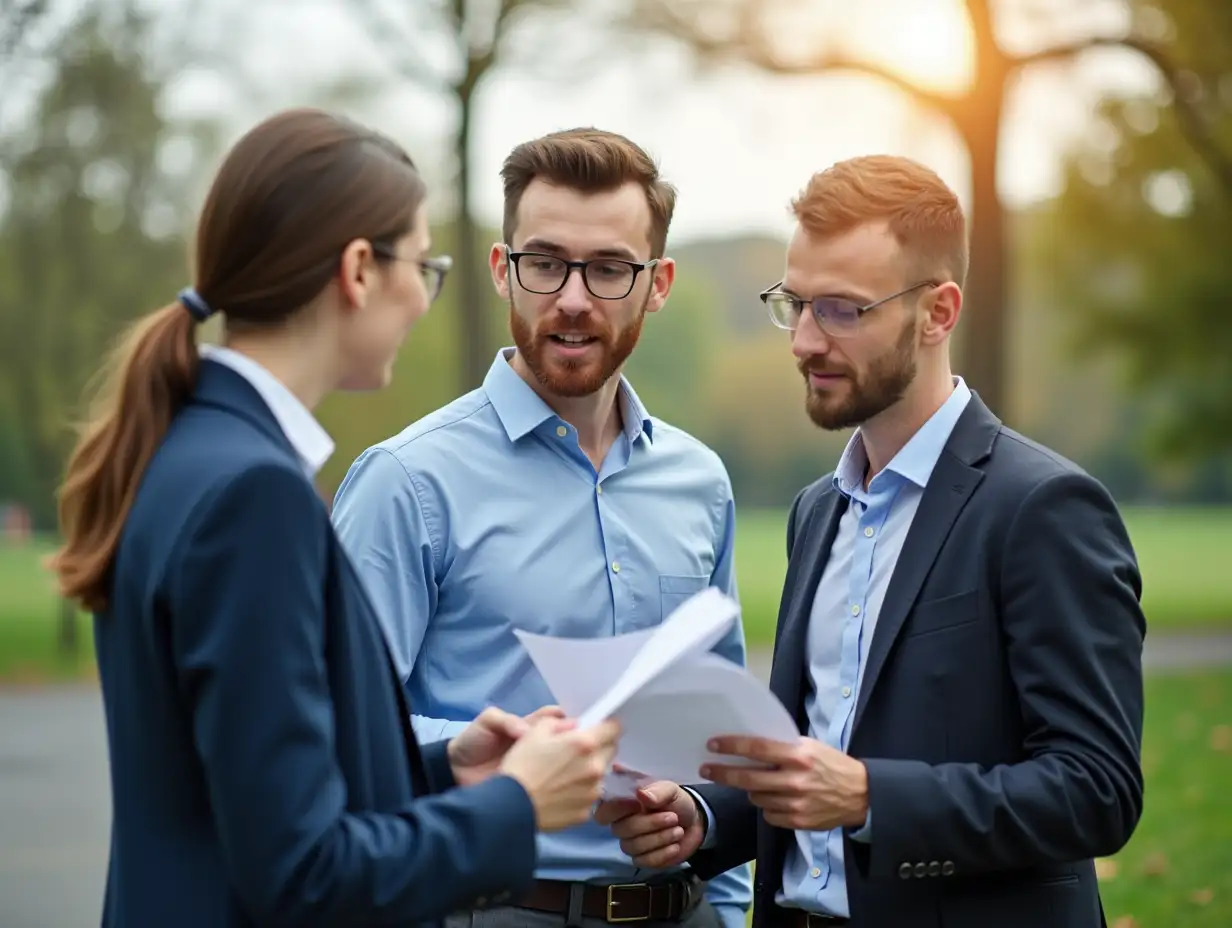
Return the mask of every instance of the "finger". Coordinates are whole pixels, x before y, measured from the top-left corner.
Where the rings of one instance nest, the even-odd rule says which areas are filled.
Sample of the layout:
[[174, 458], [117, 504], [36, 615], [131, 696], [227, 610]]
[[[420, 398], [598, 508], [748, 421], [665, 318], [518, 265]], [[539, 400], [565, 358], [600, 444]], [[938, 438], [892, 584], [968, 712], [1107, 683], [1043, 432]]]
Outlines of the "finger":
[[639, 800], [647, 811], [651, 811], [667, 807], [677, 798], [679, 787], [675, 783], [668, 781], [658, 781], [638, 789], [637, 794]]
[[594, 812], [594, 819], [599, 825], [610, 826], [629, 816], [641, 813], [641, 805], [635, 800], [621, 798], [623, 799], [604, 800], [597, 806]]
[[621, 840], [621, 847], [629, 857], [639, 857], [677, 845], [684, 835], [684, 829], [679, 827], [665, 829], [659, 829], [647, 834]]
[[525, 717], [525, 721], [530, 724], [549, 718], [564, 719], [566, 715], [563, 709], [557, 705], [550, 705], [539, 708]]
[[700, 772], [704, 778], [718, 784], [728, 786], [750, 792], [798, 793], [802, 787], [800, 774], [795, 771], [753, 768], [745, 766], [733, 766], [717, 764], [704, 765]]
[[742, 736], [721, 736], [710, 740], [707, 746], [712, 753], [736, 756], [776, 766], [798, 766], [801, 752], [797, 743], [791, 743], [762, 738]]
[[640, 868], [649, 869], [664, 869], [675, 866], [685, 859], [679, 844], [673, 844], [659, 850], [641, 855], [629, 855], [633, 860], [634, 864]]
[[478, 716], [477, 721], [490, 730], [513, 740], [520, 738], [529, 728], [528, 723], [520, 717], [507, 712], [496, 707], [488, 707]]
[[612, 831], [619, 839], [635, 839], [651, 834], [673, 829], [679, 826], [678, 818], [675, 813], [669, 812], [650, 814], [635, 814], [624, 818], [613, 825]]
[[614, 745], [618, 740], [621, 733], [620, 723], [614, 719], [608, 719], [596, 725], [590, 730], [600, 745]]
[[791, 814], [798, 810], [800, 797], [795, 794], [788, 794], [776, 792], [759, 792], [749, 791], [748, 796], [750, 802], [767, 813]]

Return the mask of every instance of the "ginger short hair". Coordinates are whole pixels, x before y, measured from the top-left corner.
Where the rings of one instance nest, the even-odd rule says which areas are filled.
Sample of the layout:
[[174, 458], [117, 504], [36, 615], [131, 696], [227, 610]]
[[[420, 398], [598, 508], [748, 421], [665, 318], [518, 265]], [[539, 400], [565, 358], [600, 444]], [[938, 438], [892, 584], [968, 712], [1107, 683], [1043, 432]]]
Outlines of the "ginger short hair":
[[651, 214], [650, 242], [652, 259], [662, 257], [666, 248], [666, 240], [676, 201], [676, 189], [661, 178], [657, 165], [646, 151], [622, 135], [593, 128], [577, 128], [555, 132], [518, 145], [506, 158], [501, 171], [504, 188], [503, 234], [506, 243], [511, 243], [521, 198], [534, 179], [541, 178], [553, 184], [588, 193], [615, 190], [629, 182], [637, 182], [645, 191]]
[[816, 238], [830, 238], [870, 222], [885, 222], [916, 274], [927, 279], [951, 280], [964, 287], [969, 263], [969, 248], [966, 220], [957, 196], [931, 168], [901, 156], [873, 155], [844, 160], [814, 175], [802, 191], [791, 201], [791, 210], [805, 233]]

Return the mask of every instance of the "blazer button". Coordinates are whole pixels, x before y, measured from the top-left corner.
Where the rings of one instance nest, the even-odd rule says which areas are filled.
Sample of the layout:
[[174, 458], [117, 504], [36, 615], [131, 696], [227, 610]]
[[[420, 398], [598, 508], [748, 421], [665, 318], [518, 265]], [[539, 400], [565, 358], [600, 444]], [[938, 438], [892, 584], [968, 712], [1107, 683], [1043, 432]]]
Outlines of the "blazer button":
[[917, 878], [924, 878], [927, 874], [927, 865], [923, 862], [918, 862], [914, 868], [914, 873]]
[[928, 865], [928, 875], [931, 877], [937, 877], [941, 871], [941, 866], [939, 862], [935, 861], [931, 861]]
[[912, 867], [910, 863], [905, 862], [900, 865], [899, 872], [900, 878], [906, 880], [911, 878], [912, 874]]
[[955, 871], [955, 866], [952, 861], [946, 861], [941, 864], [941, 873], [945, 876], [951, 876]]

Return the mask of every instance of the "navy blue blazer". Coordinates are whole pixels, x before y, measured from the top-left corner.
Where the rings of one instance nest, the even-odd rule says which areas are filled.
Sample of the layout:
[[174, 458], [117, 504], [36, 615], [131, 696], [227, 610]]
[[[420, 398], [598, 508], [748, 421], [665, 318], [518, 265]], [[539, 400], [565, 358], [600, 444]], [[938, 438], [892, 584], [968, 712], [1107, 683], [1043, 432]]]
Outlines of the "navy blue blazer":
[[[924, 492], [890, 582], [872, 639], [847, 751], [868, 767], [871, 841], [843, 841], [852, 926], [919, 928], [1094, 928], [1104, 923], [1092, 858], [1113, 854], [1128, 841], [1140, 817], [1144, 795], [1139, 749], [1143, 719], [1141, 578], [1125, 527], [1107, 490], [1076, 466], [1005, 427], [975, 395], [960, 418]], [[847, 501], [826, 476], [797, 495], [788, 521], [788, 565], [777, 628], [770, 687], [807, 733], [807, 632], [811, 606]], [[695, 787], [715, 813], [715, 846], [692, 857], [691, 866], [703, 879], [757, 857], [753, 928], [769, 928], [792, 831], [770, 827], [744, 793], [710, 784]]]
[[240, 374], [207, 359], [192, 399], [178, 415], [143, 478], [117, 550], [109, 608], [94, 620], [110, 755], [113, 807], [111, 851], [102, 924], [119, 928], [218, 928], [261, 925], [344, 926], [431, 924], [453, 911], [486, 907], [526, 891], [536, 859], [534, 807], [518, 782], [500, 775], [474, 787], [456, 788], [442, 742], [421, 749], [411, 733], [408, 707], [370, 603], [331, 526], [327, 510], [265, 402]]

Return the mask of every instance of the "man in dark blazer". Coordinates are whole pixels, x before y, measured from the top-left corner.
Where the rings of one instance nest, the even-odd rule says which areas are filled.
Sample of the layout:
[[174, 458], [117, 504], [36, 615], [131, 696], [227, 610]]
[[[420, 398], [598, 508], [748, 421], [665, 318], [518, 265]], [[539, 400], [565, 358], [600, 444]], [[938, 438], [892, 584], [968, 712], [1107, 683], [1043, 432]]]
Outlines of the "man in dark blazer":
[[729, 736], [710, 746], [733, 759], [702, 768], [703, 785], [652, 784], [639, 806], [614, 801], [597, 810], [637, 863], [651, 868], [686, 860], [703, 879], [756, 857], [754, 928], [837, 925], [896, 928], [1093, 928], [1104, 923], [1092, 858], [1116, 853], [1129, 839], [1141, 814], [1142, 642], [1139, 572], [1125, 528], [1106, 489], [1073, 464], [1007, 428], [949, 368], [949, 336], [960, 315], [967, 260], [966, 227], [957, 199], [933, 172], [904, 158], [870, 157], [843, 162], [815, 176], [792, 205], [799, 223], [788, 250], [785, 280], [761, 295], [775, 323], [792, 332], [792, 347], [807, 386], [806, 410], [819, 427], [857, 428], [834, 472], [801, 491], [791, 507], [787, 529], [788, 566], [776, 637], [770, 688], [796, 717], [803, 737], [796, 744]]

